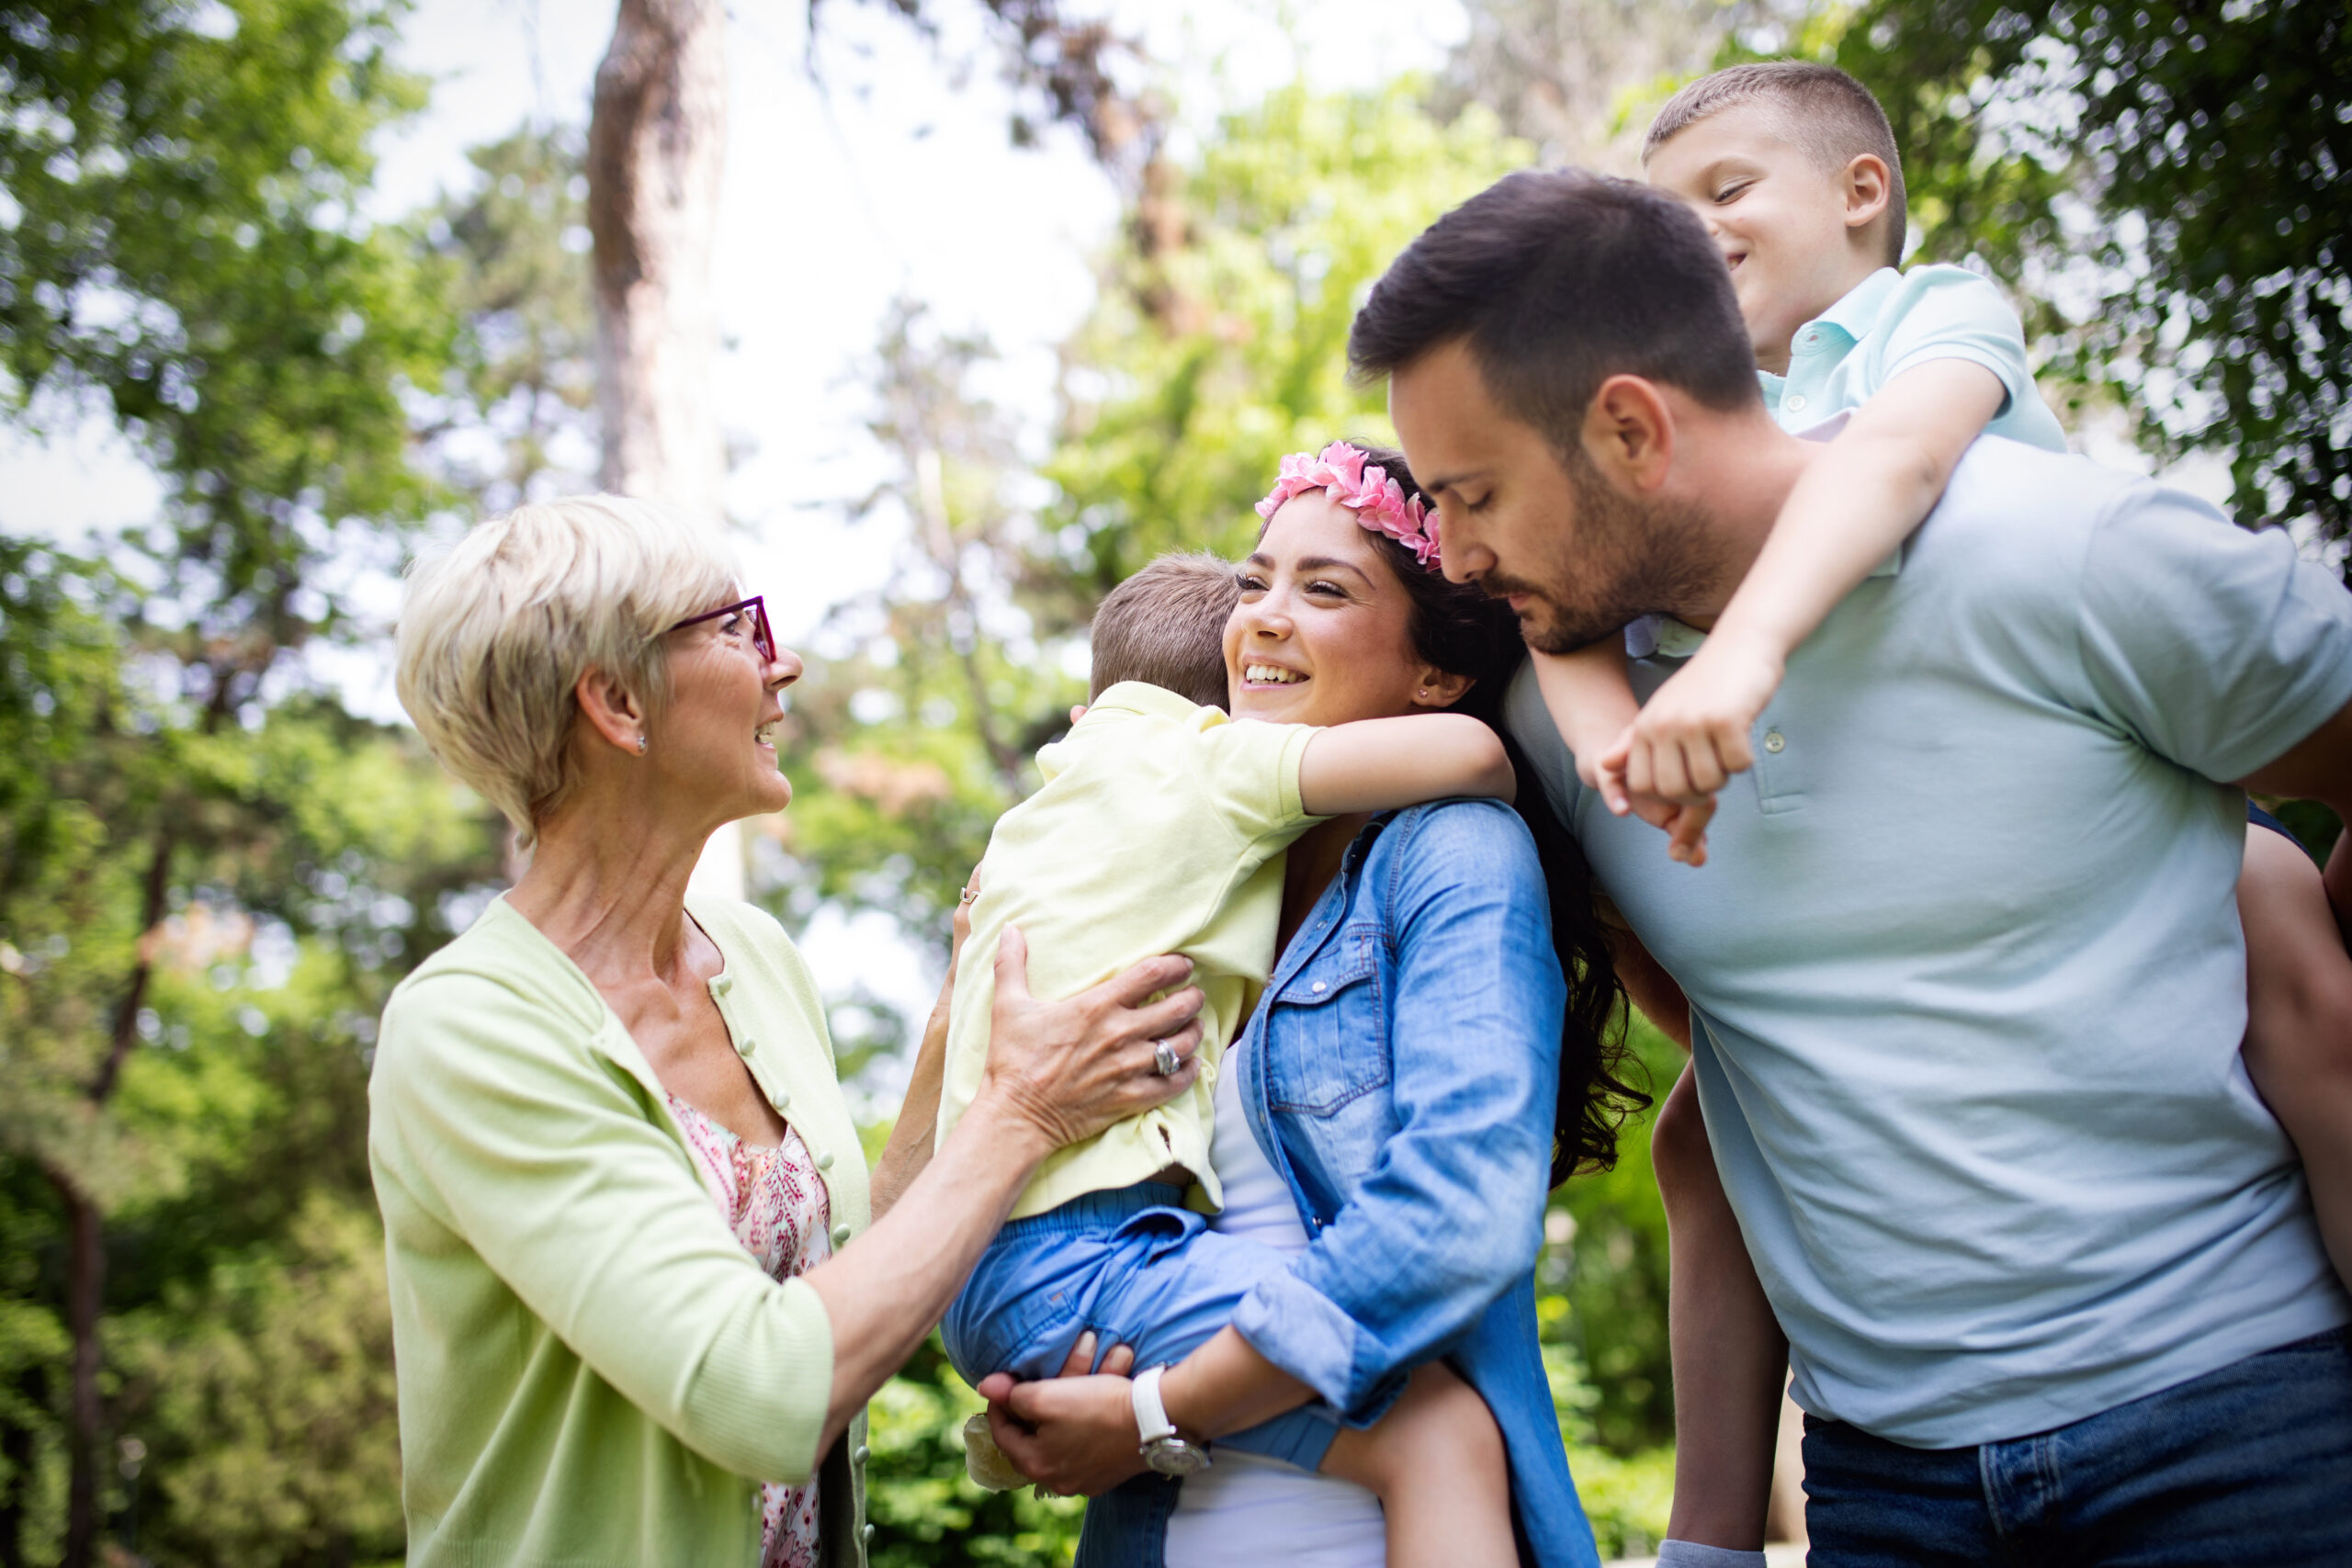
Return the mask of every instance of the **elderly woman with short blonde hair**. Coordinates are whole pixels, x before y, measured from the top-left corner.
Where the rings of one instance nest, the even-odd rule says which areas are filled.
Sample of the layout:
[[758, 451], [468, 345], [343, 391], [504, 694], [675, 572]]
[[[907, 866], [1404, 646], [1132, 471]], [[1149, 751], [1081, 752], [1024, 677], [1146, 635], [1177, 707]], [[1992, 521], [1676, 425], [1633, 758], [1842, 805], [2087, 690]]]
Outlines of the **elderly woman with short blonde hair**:
[[[776, 923], [750, 906], [687, 891], [688, 876], [714, 829], [788, 803], [772, 738], [799, 660], [777, 647], [714, 530], [646, 502], [598, 496], [524, 508], [481, 525], [413, 576], [399, 637], [399, 694], [436, 758], [507, 815], [532, 857], [517, 886], [400, 987], [386, 1010], [371, 1085], [370, 1158], [387, 1231], [412, 1564], [853, 1565], [863, 1562], [863, 1405], [936, 1321], [1046, 1155], [1182, 1090], [1194, 1073], [1196, 991], [1151, 998], [1184, 978], [1182, 959], [1155, 959], [1067, 1003], [1028, 998], [1018, 942], [1006, 944], [983, 1097], [936, 1153], [911, 1138], [884, 1155], [871, 1229], [866, 1167], [839, 1086], [816, 981]], [[1182, 1062], [1172, 1077], [1154, 1066], [1162, 1038]]]

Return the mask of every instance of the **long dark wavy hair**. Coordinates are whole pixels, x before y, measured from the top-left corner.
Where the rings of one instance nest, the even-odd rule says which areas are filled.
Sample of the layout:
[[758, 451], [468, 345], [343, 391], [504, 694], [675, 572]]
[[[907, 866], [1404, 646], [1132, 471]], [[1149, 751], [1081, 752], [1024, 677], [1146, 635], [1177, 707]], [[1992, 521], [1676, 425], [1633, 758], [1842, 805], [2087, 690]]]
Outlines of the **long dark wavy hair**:
[[[1554, 818], [1528, 760], [1501, 721], [1502, 696], [1527, 651], [1510, 607], [1470, 584], [1456, 584], [1419, 564], [1409, 547], [1367, 530], [1412, 601], [1411, 632], [1417, 659], [1451, 673], [1471, 677], [1474, 684], [1452, 708], [1486, 720], [1502, 739], [1520, 782], [1517, 808], [1533, 838], [1547, 886], [1553, 942], [1568, 989], [1561, 1042], [1551, 1182], [1555, 1187], [1577, 1172], [1607, 1170], [1615, 1163], [1618, 1131], [1627, 1116], [1647, 1107], [1652, 1097], [1625, 1079], [1624, 996], [1597, 911], [1589, 868], [1577, 843]], [[1400, 451], [1351, 440], [1410, 497], [1423, 497]]]

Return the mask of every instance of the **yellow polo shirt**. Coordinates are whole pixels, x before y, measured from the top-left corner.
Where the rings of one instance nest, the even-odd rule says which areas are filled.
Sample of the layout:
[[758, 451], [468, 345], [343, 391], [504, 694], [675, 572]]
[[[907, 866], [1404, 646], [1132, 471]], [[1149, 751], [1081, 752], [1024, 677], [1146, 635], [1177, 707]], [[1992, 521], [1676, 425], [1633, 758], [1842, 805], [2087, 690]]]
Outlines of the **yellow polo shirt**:
[[1214, 1087], [1223, 1050], [1253, 1006], [1272, 965], [1283, 878], [1283, 851], [1314, 822], [1300, 802], [1299, 764], [1314, 728], [1238, 719], [1144, 682], [1120, 682], [1102, 694], [1064, 739], [1038, 752], [1043, 787], [998, 820], [956, 981], [937, 1133], [943, 1142], [978, 1091], [988, 1051], [999, 936], [1011, 924], [1027, 936], [1031, 994], [1045, 999], [1069, 998], [1152, 956], [1177, 952], [1192, 959], [1204, 998], [1200, 1076], [1183, 1096], [1051, 1156], [1015, 1203], [1014, 1218], [1044, 1213], [1084, 1193], [1134, 1185], [1175, 1164], [1198, 1179], [1189, 1201], [1209, 1213], [1223, 1201], [1208, 1156]]

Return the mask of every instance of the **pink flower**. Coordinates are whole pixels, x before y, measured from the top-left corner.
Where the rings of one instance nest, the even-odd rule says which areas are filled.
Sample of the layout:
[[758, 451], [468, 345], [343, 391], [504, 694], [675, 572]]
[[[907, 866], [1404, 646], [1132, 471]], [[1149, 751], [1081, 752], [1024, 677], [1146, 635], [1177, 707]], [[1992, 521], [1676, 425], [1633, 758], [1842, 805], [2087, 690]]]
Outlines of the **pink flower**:
[[1255, 509], [1262, 518], [1271, 519], [1280, 506], [1296, 495], [1312, 491], [1327, 491], [1334, 502], [1353, 512], [1361, 525], [1409, 547], [1422, 567], [1437, 570], [1441, 556], [1435, 520], [1421, 499], [1406, 497], [1399, 484], [1378, 465], [1369, 464], [1365, 452], [1344, 442], [1333, 442], [1318, 455], [1295, 453], [1282, 458], [1276, 485]]

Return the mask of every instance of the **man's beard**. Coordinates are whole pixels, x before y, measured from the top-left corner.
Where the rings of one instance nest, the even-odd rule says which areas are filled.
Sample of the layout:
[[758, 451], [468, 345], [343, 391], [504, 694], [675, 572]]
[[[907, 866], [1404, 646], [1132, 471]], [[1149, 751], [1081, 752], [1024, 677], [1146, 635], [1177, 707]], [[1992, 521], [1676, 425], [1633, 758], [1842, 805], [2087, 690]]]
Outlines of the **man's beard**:
[[1531, 649], [1552, 654], [1568, 653], [1609, 637], [1642, 615], [1657, 612], [1673, 614], [1703, 604], [1717, 574], [1708, 557], [1707, 518], [1690, 503], [1645, 502], [1623, 496], [1601, 478], [1581, 451], [1571, 451], [1566, 464], [1577, 496], [1574, 539], [1555, 536], [1545, 556], [1530, 563], [1546, 581], [1535, 581], [1494, 571], [1482, 576], [1480, 585], [1491, 595], [1522, 594], [1521, 633]]

